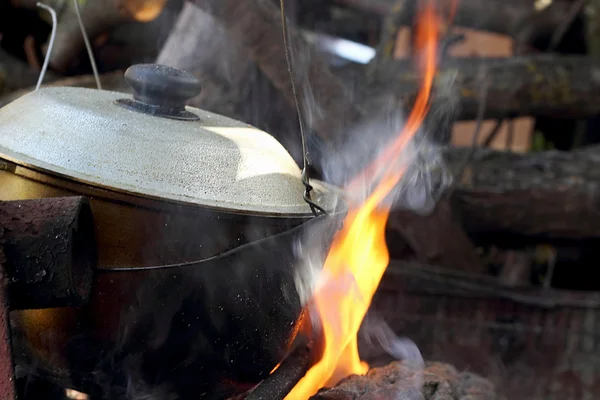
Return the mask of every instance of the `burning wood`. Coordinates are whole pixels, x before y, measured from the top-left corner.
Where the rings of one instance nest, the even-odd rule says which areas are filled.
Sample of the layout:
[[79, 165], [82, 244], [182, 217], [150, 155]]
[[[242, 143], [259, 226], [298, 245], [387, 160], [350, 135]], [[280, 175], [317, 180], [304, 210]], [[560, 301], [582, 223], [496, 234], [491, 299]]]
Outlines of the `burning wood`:
[[389, 215], [391, 204], [385, 200], [400, 181], [406, 170], [406, 165], [397, 161], [418, 130], [429, 108], [430, 94], [436, 67], [436, 57], [440, 22], [433, 2], [427, 1], [421, 11], [417, 28], [416, 49], [419, 53], [420, 66], [423, 70], [423, 82], [413, 110], [399, 136], [364, 173], [349, 184], [349, 190], [356, 189], [358, 180], [374, 185], [371, 193], [363, 203], [353, 204], [341, 232], [337, 234], [326, 259], [309, 306], [309, 317], [320, 329], [323, 348], [320, 360], [316, 362], [285, 399], [306, 399], [322, 387], [334, 385], [345, 377], [354, 374], [365, 374], [370, 367], [359, 359], [357, 333], [389, 261], [389, 255], [385, 239], [385, 228]]
[[447, 364], [439, 363], [430, 363], [423, 369], [420, 365], [404, 362], [395, 362], [386, 366], [372, 369], [364, 376], [353, 375], [341, 381], [336, 387], [319, 391], [311, 400], [359, 400], [382, 399], [411, 399], [434, 400], [491, 400], [498, 399], [492, 383], [474, 374], [468, 372], [458, 373], [454, 367]]
[[[597, 327], [588, 322], [598, 320], [600, 305], [599, 292], [553, 290], [538, 290], [529, 286], [514, 288], [506, 287], [490, 277], [480, 277], [450, 271], [446, 269], [394, 261], [389, 267], [371, 307], [404, 334], [423, 344], [420, 350], [436, 359], [442, 358], [460, 370], [466, 369], [476, 371], [494, 381], [498, 390], [507, 399], [598, 398], [600, 391], [596, 372], [600, 364], [593, 350], [600, 339]], [[373, 359], [382, 359], [384, 355], [372, 354]], [[498, 373], [498, 364], [502, 364], [502, 372]], [[587, 374], [594, 377], [591, 382], [586, 378]]]

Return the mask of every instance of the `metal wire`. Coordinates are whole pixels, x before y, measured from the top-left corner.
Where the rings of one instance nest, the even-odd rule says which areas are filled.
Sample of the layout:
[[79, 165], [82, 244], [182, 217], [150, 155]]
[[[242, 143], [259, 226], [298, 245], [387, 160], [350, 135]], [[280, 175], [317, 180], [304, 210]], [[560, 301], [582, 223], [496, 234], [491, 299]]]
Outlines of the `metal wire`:
[[91, 65], [96, 83], [98, 89], [101, 90], [102, 88], [99, 76], [94, 57], [92, 48], [87, 35], [81, 16], [79, 4], [78, 0], [73, 0], [74, 5], [77, 18], [83, 38], [86, 48]]
[[303, 197], [305, 201], [310, 207], [315, 216], [328, 213], [324, 209], [314, 202], [311, 197], [311, 192], [314, 188], [310, 184], [310, 178], [308, 169], [310, 165], [310, 159], [307, 147], [305, 129], [300, 105], [298, 99], [295, 82], [295, 76], [292, 65], [289, 43], [288, 42], [288, 33], [287, 20], [285, 14], [285, 9], [284, 0], [280, 0], [281, 16], [285, 56], [288, 70], [291, 82], [292, 92], [298, 117], [302, 146], [303, 156], [302, 181], [305, 187], [305, 191]]
[[52, 51], [56, 35], [57, 25], [57, 15], [55, 10], [51, 7], [45, 4], [39, 2], [35, 5], [49, 12], [51, 16], [52, 22], [52, 28], [49, 42], [45, 57], [41, 71], [36, 85], [35, 90], [38, 90], [40, 87], [48, 67], [51, 51]]

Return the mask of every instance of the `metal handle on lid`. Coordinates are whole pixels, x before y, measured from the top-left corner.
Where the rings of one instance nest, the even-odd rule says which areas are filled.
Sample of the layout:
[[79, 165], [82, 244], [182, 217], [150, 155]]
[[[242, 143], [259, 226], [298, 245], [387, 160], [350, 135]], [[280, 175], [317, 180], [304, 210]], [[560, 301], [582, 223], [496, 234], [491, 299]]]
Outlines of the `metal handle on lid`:
[[200, 83], [196, 77], [182, 70], [158, 64], [139, 64], [129, 67], [125, 72], [124, 77], [127, 82], [132, 88], [134, 92], [134, 99], [152, 105], [168, 107], [176, 109], [184, 109], [186, 102], [200, 93], [201, 89]]
[[198, 120], [198, 116], [185, 110], [185, 106], [188, 100], [198, 95], [201, 90], [201, 85], [197, 78], [185, 71], [171, 67], [157, 64], [139, 64], [128, 67], [123, 77], [133, 90], [133, 99], [118, 99], [117, 104], [145, 113], [161, 117], [184, 120]]

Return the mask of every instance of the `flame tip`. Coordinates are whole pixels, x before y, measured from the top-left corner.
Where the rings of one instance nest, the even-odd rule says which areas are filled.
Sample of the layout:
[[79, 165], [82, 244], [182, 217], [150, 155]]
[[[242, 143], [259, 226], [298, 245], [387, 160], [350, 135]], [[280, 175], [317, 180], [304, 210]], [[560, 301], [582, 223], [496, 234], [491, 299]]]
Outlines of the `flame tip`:
[[[353, 206], [349, 212], [342, 228], [335, 237], [327, 257], [312, 299], [317, 318], [321, 325], [324, 347], [321, 359], [313, 365], [287, 396], [286, 400], [307, 399], [323, 387], [335, 385], [338, 381], [351, 374], [367, 374], [370, 365], [359, 359], [357, 333], [370, 305], [372, 299], [389, 262], [389, 254], [385, 237], [385, 230], [391, 205], [383, 202], [399, 183], [406, 169], [405, 165], [398, 167], [396, 160], [417, 133], [429, 110], [431, 93], [436, 67], [441, 21], [433, 0], [428, 0], [418, 11], [415, 41], [419, 65], [423, 70], [422, 85], [413, 108], [404, 127], [395, 141], [359, 177], [374, 177], [369, 171], [374, 168], [378, 172], [382, 171], [373, 191], [362, 204]], [[356, 179], [349, 186], [357, 184]], [[348, 280], [347, 274], [354, 279]]]

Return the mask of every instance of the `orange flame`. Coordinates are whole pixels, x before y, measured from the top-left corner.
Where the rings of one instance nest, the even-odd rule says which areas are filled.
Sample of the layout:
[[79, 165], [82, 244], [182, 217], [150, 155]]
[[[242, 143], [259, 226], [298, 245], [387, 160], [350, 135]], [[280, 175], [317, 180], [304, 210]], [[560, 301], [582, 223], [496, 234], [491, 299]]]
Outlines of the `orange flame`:
[[[324, 342], [324, 350], [321, 358], [286, 396], [286, 400], [296, 400], [307, 399], [323, 387], [333, 385], [350, 374], [365, 374], [370, 366], [361, 361], [358, 353], [357, 334], [363, 319], [389, 262], [389, 255], [385, 239], [385, 228], [390, 211], [391, 204], [383, 202], [399, 182], [404, 172], [404, 168], [398, 168], [396, 160], [419, 129], [429, 108], [429, 101], [435, 73], [440, 22], [432, 0], [428, 0], [419, 13], [415, 42], [415, 46], [421, 57], [419, 64], [423, 71], [423, 81], [412, 111], [402, 131], [397, 138], [366, 171], [373, 170], [383, 171], [375, 189], [363, 204], [351, 208], [342, 229], [336, 236], [326, 259], [312, 300], [321, 323]], [[374, 178], [374, 174], [368, 174], [369, 178]]]
[[452, 24], [456, 15], [458, 7], [458, 1], [456, 0], [449, 0], [449, 6], [448, 19], [447, 17], [448, 24]]

